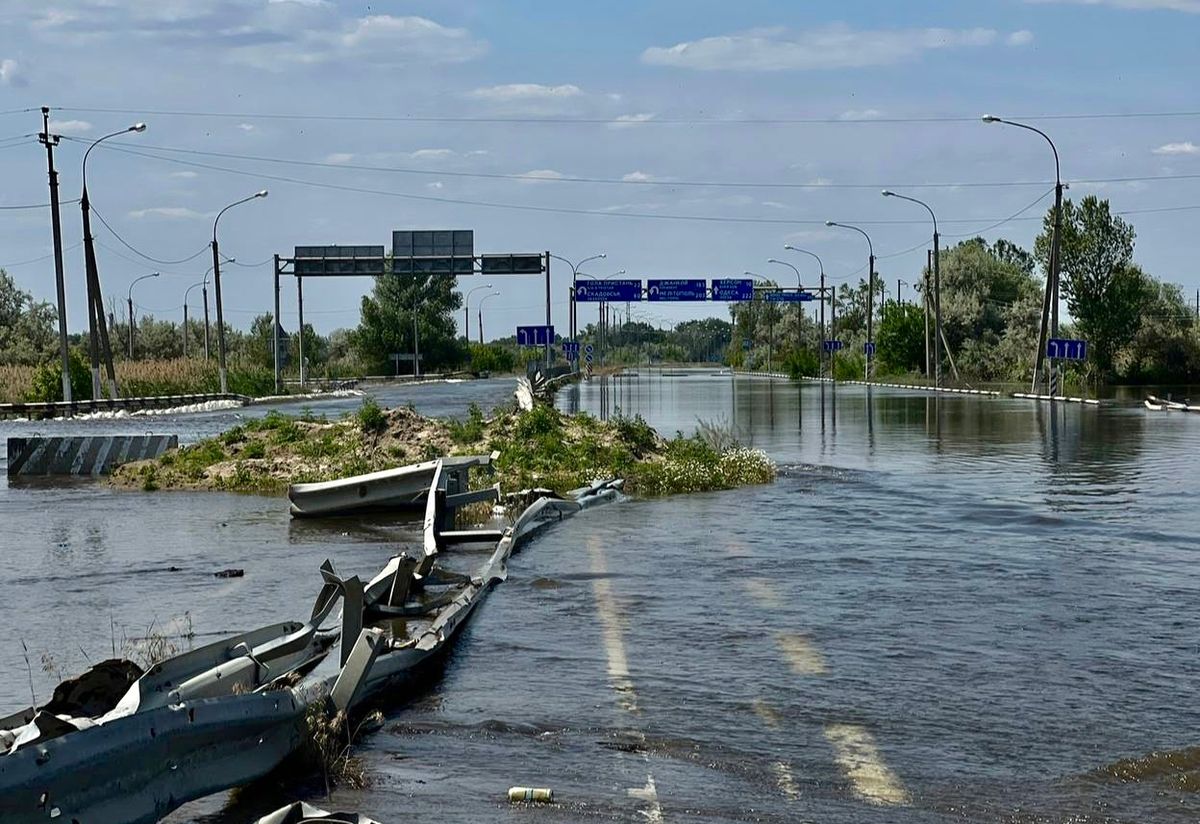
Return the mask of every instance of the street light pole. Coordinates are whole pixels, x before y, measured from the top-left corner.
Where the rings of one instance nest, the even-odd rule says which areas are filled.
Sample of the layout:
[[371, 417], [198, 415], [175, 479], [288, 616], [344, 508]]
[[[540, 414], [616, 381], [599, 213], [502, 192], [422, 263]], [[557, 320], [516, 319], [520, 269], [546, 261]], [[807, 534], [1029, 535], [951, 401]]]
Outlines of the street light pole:
[[[1051, 326], [1050, 337], [1058, 336], [1058, 316], [1061, 226], [1063, 191], [1064, 187], [1061, 178], [1060, 158], [1056, 145], [1046, 133], [1032, 126], [991, 115], [985, 115], [981, 118], [984, 123], [1000, 123], [1031, 131], [1041, 136], [1050, 146], [1054, 156], [1056, 173], [1054, 214], [1050, 261], [1039, 333], [1038, 347], [1035, 359], [1035, 368], [1031, 386], [1031, 393], [1035, 391], [1038, 377], [1042, 372], [1046, 348], [1048, 315]], [[1051, 377], [1052, 370], [1047, 369], [1048, 394], [1053, 397], [1056, 393]]]
[[[797, 308], [796, 347], [798, 353], [802, 342], [803, 310], [803, 302], [797, 302]], [[797, 277], [797, 289], [803, 291], [802, 279], [798, 268], [791, 264], [771, 257], [767, 262], [788, 267], [794, 271]]]
[[497, 291], [488, 294], [481, 298], [478, 307], [479, 344], [484, 344], [484, 330], [482, 310], [484, 304], [489, 298], [500, 296], [501, 293]]
[[867, 240], [869, 251], [869, 267], [868, 290], [866, 324], [867, 330], [867, 344], [864, 351], [865, 357], [864, 371], [866, 380], [870, 381], [873, 371], [873, 329], [875, 269], [875, 257], [873, 251], [873, 244], [869, 235], [862, 229], [857, 226], [830, 221], [826, 221], [826, 226], [850, 229], [859, 233]]
[[584, 258], [577, 265], [563, 256], [547, 253], [549, 257], [562, 261], [572, 268], [572, 284], [570, 294], [570, 320], [568, 328], [568, 333], [573, 341], [577, 333], [577, 314], [574, 294], [580, 268], [586, 263], [593, 260], [603, 259], [607, 257], [606, 253], [600, 253]]
[[[212, 267], [214, 277], [218, 331], [218, 351], [220, 390], [222, 394], [227, 393], [227, 381], [226, 354], [221, 286], [219, 265], [220, 259], [217, 233], [219, 221], [225, 212], [236, 206], [258, 198], [264, 198], [268, 195], [268, 191], [264, 189], [250, 196], [231, 203], [220, 210], [214, 219], [211, 246], [213, 263]], [[304, 328], [300, 328], [301, 340]]]
[[100, 355], [103, 350], [111, 396], [115, 399], [118, 394], [107, 327], [105, 323], [103, 305], [90, 220], [90, 203], [87, 185], [87, 162], [91, 151], [105, 140], [131, 132], [140, 133], [146, 129], [146, 125], [139, 122], [125, 129], [105, 135], [94, 141], [85, 152], [82, 165], [82, 175], [83, 187], [80, 201], [84, 238], [85, 264], [89, 309], [89, 334], [93, 401], [100, 398]]
[[142, 280], [149, 278], [155, 278], [159, 277], [159, 273], [155, 272], [137, 278], [132, 281], [129, 287], [127, 295], [127, 300], [129, 327], [128, 335], [129, 339], [128, 343], [129, 357], [132, 362], [135, 356], [134, 334], [135, 336], [135, 325], [134, 312], [132, 298], [132, 287]]
[[490, 288], [494, 286], [489, 283], [469, 289], [464, 297], [464, 336], [469, 345], [470, 340], [469, 325], [469, 303], [470, 295], [481, 289]]
[[185, 290], [185, 295], [183, 307], [183, 354], [186, 359], [188, 352], [188, 298], [191, 290], [198, 286], [202, 286], [206, 287], [207, 279], [207, 273], [205, 280], [194, 283]]
[[942, 359], [943, 343], [942, 320], [940, 308], [940, 242], [936, 215], [930, 206], [923, 201], [887, 190], [880, 193], [885, 197], [893, 197], [920, 205], [928, 211], [933, 223], [933, 279], [935, 329], [934, 334], [934, 367], [935, 387], [941, 387], [942, 379]]
[[[768, 372], [772, 372], [773, 358], [773, 317], [770, 313], [770, 309], [768, 306], [768, 319], [769, 323], [768, 336]], [[770, 279], [756, 273], [749, 271], [744, 271], [744, 275], [764, 281], [771, 284]]]
[[787, 250], [805, 254], [815, 259], [818, 263], [820, 271], [820, 331], [822, 339], [821, 343], [819, 347], [818, 356], [822, 364], [824, 360], [824, 346], [823, 341], [825, 338], [825, 310], [826, 290], [825, 275], [822, 259], [817, 255], [811, 251], [788, 244], [783, 247]]

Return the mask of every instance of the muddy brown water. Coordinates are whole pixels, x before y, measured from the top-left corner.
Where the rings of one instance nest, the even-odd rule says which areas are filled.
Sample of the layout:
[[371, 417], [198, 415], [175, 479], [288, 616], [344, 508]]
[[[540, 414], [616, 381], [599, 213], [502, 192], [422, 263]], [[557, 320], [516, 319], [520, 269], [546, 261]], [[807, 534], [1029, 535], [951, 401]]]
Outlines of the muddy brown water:
[[[699, 420], [724, 423], [779, 462], [780, 478], [771, 486], [660, 500], [632, 500], [586, 513], [524, 547], [430, 684], [397, 700], [385, 725], [359, 748], [373, 783], [324, 800], [319, 786], [270, 785], [190, 804], [169, 822], [242, 823], [294, 796], [391, 821], [1185, 822], [1200, 817], [1200, 711], [1194, 698], [1200, 667], [1200, 572], [1196, 509], [1200, 416], [1149, 412], [1126, 401], [1098, 408], [967, 397], [932, 399], [912, 391], [810, 386], [700, 372], [665, 377], [652, 370], [627, 378], [566, 388], [557, 399], [563, 409], [642, 415], [663, 432], [692, 431]], [[40, 662], [72, 672], [149, 626], [194, 629], [199, 639], [308, 614], [321, 560], [330, 556], [342, 572], [369, 574], [415, 533], [401, 518], [291, 523], [281, 499], [219, 494], [114, 493], [90, 484], [0, 489], [0, 619], [0, 709], [28, 703], [29, 683], [19, 641], [27, 641], [38, 697], [54, 682]], [[488, 407], [510, 388], [498, 381], [394, 390], [380, 399], [438, 414], [462, 414], [472, 399]], [[138, 424], [195, 438], [237, 423], [231, 412]], [[536, 808], [508, 805], [504, 792], [513, 785], [552, 787], [559, 802]], [[0, 435], [84, 426], [129, 431], [111, 422], [0, 425]], [[244, 567], [244, 579], [216, 579], [213, 571]], [[313, 411], [351, 409], [358, 401], [337, 401]]]

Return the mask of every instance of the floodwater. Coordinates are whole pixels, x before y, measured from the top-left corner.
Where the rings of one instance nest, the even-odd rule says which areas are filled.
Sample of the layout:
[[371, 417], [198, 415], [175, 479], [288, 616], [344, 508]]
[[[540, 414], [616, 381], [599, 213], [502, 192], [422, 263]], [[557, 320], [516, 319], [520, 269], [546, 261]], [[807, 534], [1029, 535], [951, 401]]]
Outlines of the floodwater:
[[[318, 786], [290, 790], [328, 809], [356, 809], [385, 821], [924, 822], [1191, 822], [1200, 817], [1200, 609], [1195, 506], [1200, 416], [1149, 412], [1127, 403], [1095, 407], [973, 397], [930, 398], [916, 392], [644, 371], [635, 376], [563, 389], [560, 408], [641, 415], [663, 432], [692, 431], [700, 420], [727, 427], [777, 460], [781, 477], [771, 486], [660, 500], [630, 500], [586, 512], [526, 545], [459, 641], [439, 678], [418, 694], [399, 696], [386, 724], [359, 748], [372, 785], [323, 800]], [[54, 680], [40, 665], [43, 651], [72, 672], [149, 626], [191, 627], [200, 637], [308, 615], [320, 561], [331, 557], [341, 572], [370, 574], [411, 535], [404, 524], [387, 520], [290, 523], [282, 500], [236, 495], [115, 492], [87, 486], [1, 489], [0, 709], [27, 704], [30, 686], [19, 640], [26, 640], [39, 698]], [[288, 799], [287, 788], [269, 785], [188, 805], [168, 821], [239, 824]], [[440, 414], [460, 414], [473, 399], [488, 407], [508, 391], [503, 381], [409, 388], [380, 399]], [[209, 433], [237, 421], [226, 413], [137, 423], [154, 431]], [[504, 792], [512, 785], [552, 787], [559, 802], [534, 809], [507, 805]], [[75, 425], [0, 423], [0, 435]], [[213, 570], [245, 567], [244, 579], [215, 579]]]

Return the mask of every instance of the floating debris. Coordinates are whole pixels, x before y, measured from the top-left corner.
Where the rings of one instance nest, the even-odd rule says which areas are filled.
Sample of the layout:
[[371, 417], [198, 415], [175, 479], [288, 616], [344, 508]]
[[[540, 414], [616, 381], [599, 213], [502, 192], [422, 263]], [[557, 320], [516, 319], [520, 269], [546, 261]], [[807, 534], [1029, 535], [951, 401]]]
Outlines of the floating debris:
[[548, 788], [535, 788], [515, 786], [509, 789], [507, 794], [509, 802], [537, 802], [552, 803], [554, 800], [553, 790]]

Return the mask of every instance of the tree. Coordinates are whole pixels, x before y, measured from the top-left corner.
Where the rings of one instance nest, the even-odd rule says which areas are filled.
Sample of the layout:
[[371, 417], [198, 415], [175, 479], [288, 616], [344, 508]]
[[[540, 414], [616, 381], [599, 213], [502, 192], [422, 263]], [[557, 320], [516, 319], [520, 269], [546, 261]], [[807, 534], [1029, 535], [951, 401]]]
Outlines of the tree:
[[394, 368], [389, 356], [393, 353], [414, 353], [414, 311], [416, 316], [417, 340], [424, 371], [457, 366], [466, 359], [465, 343], [456, 336], [455, 314], [462, 304], [462, 295], [455, 290], [455, 277], [446, 275], [418, 274], [409, 276], [380, 275], [376, 277], [372, 295], [363, 297], [361, 307], [361, 323], [352, 335], [354, 349], [363, 363], [378, 373], [390, 373]]
[[263, 367], [274, 368], [274, 350], [272, 342], [272, 331], [274, 327], [274, 318], [271, 313], [255, 315], [245, 344], [245, 356], [252, 364]]
[[31, 294], [18, 288], [13, 278], [0, 268], [0, 364], [14, 364], [33, 365], [52, 358], [57, 348], [56, 315], [54, 307], [48, 303], [35, 301]]
[[[1146, 276], [1132, 264], [1135, 234], [1132, 226], [1111, 213], [1108, 201], [1089, 195], [1077, 206], [1071, 200], [1064, 201], [1060, 245], [1060, 270], [1062, 278], [1062, 294], [1081, 335], [1089, 341], [1089, 356], [1103, 377], [1112, 374], [1116, 352], [1132, 340], [1137, 333], [1142, 302], [1152, 299], [1152, 290]], [[1053, 229], [1053, 209], [1044, 218], [1043, 232], [1037, 239], [1035, 246], [1037, 256], [1047, 270]]]
[[899, 304], [892, 302], [884, 306], [882, 319], [878, 326], [876, 337], [879, 364], [883, 373], [901, 373], [924, 370], [925, 360], [925, 324], [923, 307], [913, 304]]

